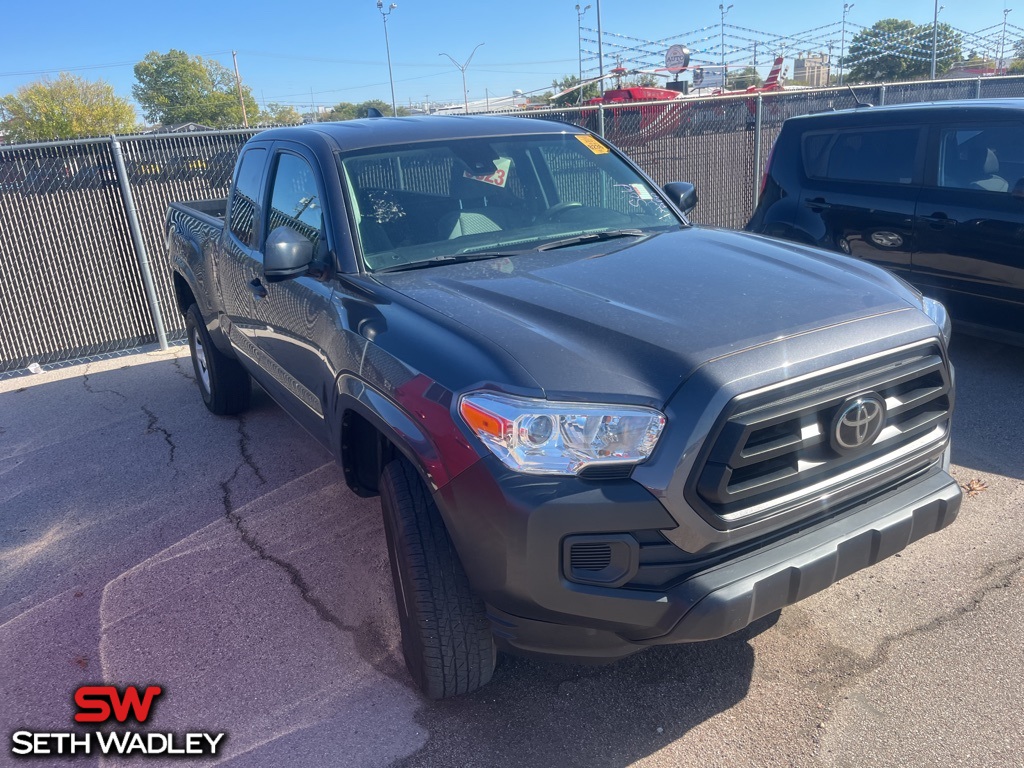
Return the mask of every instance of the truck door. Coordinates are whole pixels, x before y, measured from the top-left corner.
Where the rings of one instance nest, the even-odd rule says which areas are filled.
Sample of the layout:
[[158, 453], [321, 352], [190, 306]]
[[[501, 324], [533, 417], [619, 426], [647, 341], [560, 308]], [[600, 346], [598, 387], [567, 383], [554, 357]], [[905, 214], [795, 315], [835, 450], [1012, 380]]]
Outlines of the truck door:
[[930, 144], [931, 182], [923, 190], [916, 205], [917, 249], [913, 255], [914, 282], [927, 294], [946, 302], [956, 327], [978, 326], [1017, 333], [1024, 331], [1024, 123], [1011, 122], [965, 123], [934, 127]]
[[[258, 248], [261, 225], [260, 214], [264, 173], [267, 162], [268, 149], [254, 146], [246, 150], [239, 160], [238, 168], [229, 204], [221, 258], [216, 260], [220, 293], [224, 311], [221, 321], [222, 329], [234, 347], [248, 359], [246, 340], [250, 337], [246, 329], [254, 320], [255, 304], [250, 285], [261, 263]], [[255, 361], [243, 358], [243, 362], [250, 370]]]
[[[249, 283], [255, 306], [253, 321], [247, 327], [262, 372], [261, 383], [304, 427], [323, 442], [327, 441], [324, 411], [328, 387], [333, 386], [333, 376], [328, 373], [325, 354], [318, 341], [331, 335], [331, 285], [309, 275], [271, 283], [262, 272], [262, 253], [257, 253], [258, 270]], [[315, 261], [324, 261], [332, 251], [326, 217], [320, 169], [313, 155], [297, 145], [274, 144], [266, 201], [266, 233], [261, 242], [279, 227], [291, 228], [314, 244]]]

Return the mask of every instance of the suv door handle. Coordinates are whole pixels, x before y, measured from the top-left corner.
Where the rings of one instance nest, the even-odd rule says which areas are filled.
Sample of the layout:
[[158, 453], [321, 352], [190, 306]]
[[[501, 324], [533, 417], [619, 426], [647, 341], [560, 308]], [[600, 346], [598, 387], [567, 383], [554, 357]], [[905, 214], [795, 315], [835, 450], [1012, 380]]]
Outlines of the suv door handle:
[[950, 218], [945, 212], [936, 212], [929, 216], [919, 216], [920, 220], [929, 224], [933, 228], [940, 229], [957, 225], [957, 220]]
[[830, 209], [833, 206], [823, 198], [819, 197], [812, 199], [804, 199], [805, 206], [809, 208], [813, 211], [818, 212]]
[[259, 278], [255, 278], [250, 281], [249, 286], [253, 294], [256, 299], [264, 298], [268, 295], [266, 290]]

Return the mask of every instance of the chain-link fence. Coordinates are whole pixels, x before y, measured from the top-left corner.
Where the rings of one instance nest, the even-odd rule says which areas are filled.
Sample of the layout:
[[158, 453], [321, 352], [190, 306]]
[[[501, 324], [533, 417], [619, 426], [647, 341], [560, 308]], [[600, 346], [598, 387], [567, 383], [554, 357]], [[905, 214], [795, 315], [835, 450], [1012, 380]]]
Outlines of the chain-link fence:
[[[182, 338], [184, 328], [174, 305], [170, 274], [165, 264], [163, 222], [169, 201], [225, 198], [238, 150], [256, 130], [234, 131], [165, 134], [0, 147], [0, 372], [125, 349], [155, 340], [160, 334], [153, 303], [163, 318], [166, 338]], [[968, 98], [1024, 96], [1024, 77], [1009, 77], [735, 95], [557, 110], [517, 111], [516, 115], [568, 121], [601, 133], [621, 148], [660, 185], [675, 180], [693, 181], [701, 198], [693, 219], [703, 225], [741, 227], [753, 212], [759, 180], [769, 150], [786, 117], [855, 106], [858, 101], [879, 104]], [[147, 299], [145, 262], [152, 261], [152, 301]]]

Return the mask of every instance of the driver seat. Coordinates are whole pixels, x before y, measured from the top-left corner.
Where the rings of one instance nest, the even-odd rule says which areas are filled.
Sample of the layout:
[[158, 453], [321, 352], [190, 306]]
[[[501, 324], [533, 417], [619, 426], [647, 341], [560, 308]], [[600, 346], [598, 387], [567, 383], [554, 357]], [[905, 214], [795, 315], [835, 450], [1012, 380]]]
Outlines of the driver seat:
[[438, 233], [441, 239], [452, 239], [464, 236], [499, 231], [516, 226], [519, 218], [514, 210], [500, 205], [502, 198], [508, 194], [504, 188], [473, 177], [465, 163], [458, 162], [453, 165], [450, 186], [450, 195], [458, 202], [458, 210], [441, 217], [438, 226]]

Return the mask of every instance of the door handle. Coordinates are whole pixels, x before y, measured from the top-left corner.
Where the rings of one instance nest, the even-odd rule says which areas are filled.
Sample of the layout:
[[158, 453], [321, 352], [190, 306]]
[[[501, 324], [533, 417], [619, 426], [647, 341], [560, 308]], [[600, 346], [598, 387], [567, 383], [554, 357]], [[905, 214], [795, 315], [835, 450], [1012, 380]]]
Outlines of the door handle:
[[832, 205], [823, 198], [819, 197], [812, 199], [804, 199], [805, 206], [816, 212], [820, 212], [826, 210], [831, 209]]
[[951, 218], [943, 212], [936, 212], [929, 216], [919, 216], [920, 220], [929, 224], [933, 228], [940, 229], [957, 225], [957, 220]]
[[259, 278], [255, 278], [250, 281], [249, 286], [253, 294], [256, 299], [264, 298], [268, 295], [266, 290]]

